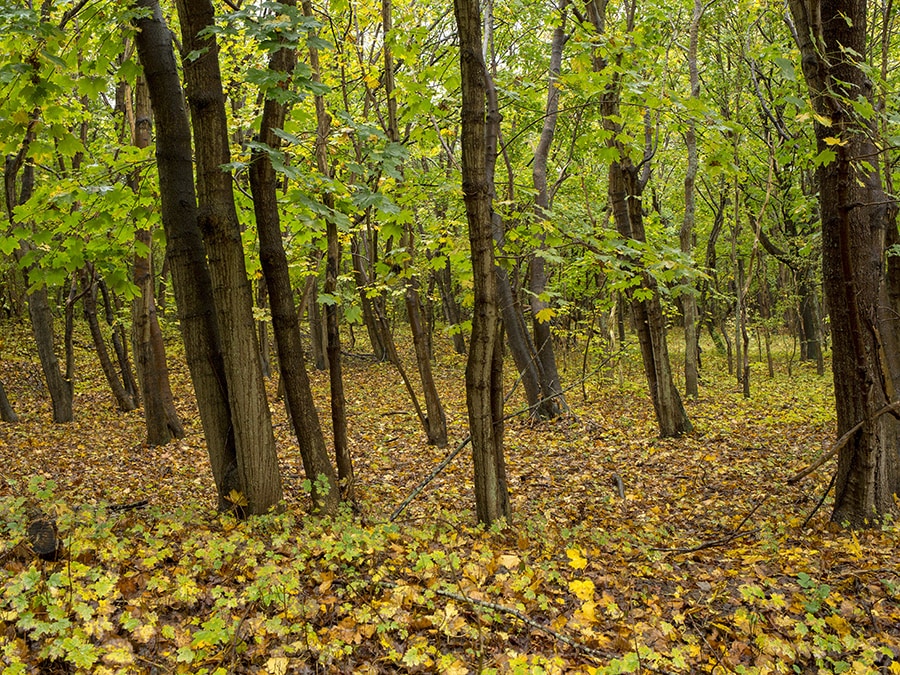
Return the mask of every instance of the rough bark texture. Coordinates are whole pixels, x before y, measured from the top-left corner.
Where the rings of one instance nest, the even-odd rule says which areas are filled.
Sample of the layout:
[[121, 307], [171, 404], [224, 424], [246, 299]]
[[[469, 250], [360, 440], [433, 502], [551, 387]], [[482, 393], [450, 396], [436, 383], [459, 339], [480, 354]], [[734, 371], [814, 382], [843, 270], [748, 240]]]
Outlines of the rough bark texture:
[[467, 406], [473, 452], [477, 520], [486, 524], [511, 515], [503, 450], [503, 418], [502, 361], [493, 245], [492, 210], [486, 166], [487, 162], [485, 131], [486, 71], [481, 49], [481, 22], [478, 0], [454, 0], [460, 47], [462, 103], [461, 109], [463, 190], [468, 224], [474, 279], [475, 302], [472, 333], [466, 372]]
[[[156, 310], [151, 253], [151, 231], [140, 228], [135, 235], [137, 244], [133, 264], [133, 280], [139, 291], [132, 302], [132, 338], [143, 403], [147, 444], [153, 446], [166, 444], [173, 438], [184, 437], [184, 430], [174, 404], [169, 378], [164, 344]], [[151, 142], [152, 122], [150, 96], [145, 79], [140, 78], [135, 88], [133, 142], [138, 148], [147, 148]], [[138, 182], [134, 181], [133, 189], [139, 189]]]
[[166, 236], [166, 251], [185, 349], [218, 495], [219, 509], [229, 508], [228, 497], [232, 490], [240, 492], [242, 488], [237, 468], [237, 457], [228, 399], [228, 389], [220, 347], [211, 280], [206, 262], [203, 240], [198, 226], [190, 130], [173, 49], [172, 36], [165, 23], [157, 0], [139, 0], [137, 5], [151, 10], [152, 16], [137, 21], [136, 44], [147, 82], [157, 127], [156, 154], [160, 186], [161, 216]]
[[206, 247], [226, 375], [232, 423], [236, 441], [238, 471], [248, 512], [252, 514], [264, 513], [281, 503], [283, 495], [270, 414], [261, 367], [258, 358], [258, 346], [253, 319], [251, 289], [246, 270], [239, 224], [235, 207], [231, 174], [222, 170], [222, 166], [230, 162], [229, 136], [218, 56], [218, 47], [214, 36], [199, 34], [215, 24], [211, 0], [178, 0], [177, 5], [185, 53], [193, 57], [184, 60], [183, 64], [194, 135], [197, 173], [198, 221]]
[[[274, 335], [286, 401], [297, 438], [305, 473], [312, 485], [312, 498], [316, 512], [335, 513], [341, 498], [337, 475], [329, 460], [305, 365], [298, 315], [295, 309], [287, 258], [282, 239], [277, 197], [277, 179], [268, 153], [257, 148], [252, 154], [250, 181], [258, 232], [261, 264], [268, 290]], [[280, 139], [272, 130], [283, 128], [286, 112], [285, 105], [270, 98], [265, 101], [258, 140], [273, 149], [280, 147]], [[286, 48], [273, 53], [268, 67], [274, 72], [292, 73], [296, 60], [293, 49]]]
[[[857, 59], [866, 53], [867, 9], [865, 0], [789, 0], [802, 58], [802, 67], [816, 113], [830, 121], [830, 125], [816, 124], [819, 151], [833, 148], [837, 157], [818, 170], [822, 222], [823, 280], [833, 328], [833, 372], [839, 437], [859, 423], [863, 425], [840, 450], [835, 485], [836, 492], [832, 520], [856, 527], [872, 526], [884, 515], [897, 512], [894, 497], [900, 490], [900, 461], [897, 419], [877, 412], [895, 398], [881, 330], [886, 324], [879, 320], [886, 308], [880, 302], [884, 281], [884, 242], [893, 200], [884, 193], [878, 172], [869, 164], [879, 153], [872, 140], [872, 125], [856, 113], [851, 103], [859, 97], [871, 100], [872, 88]], [[839, 138], [840, 144], [827, 142]]]

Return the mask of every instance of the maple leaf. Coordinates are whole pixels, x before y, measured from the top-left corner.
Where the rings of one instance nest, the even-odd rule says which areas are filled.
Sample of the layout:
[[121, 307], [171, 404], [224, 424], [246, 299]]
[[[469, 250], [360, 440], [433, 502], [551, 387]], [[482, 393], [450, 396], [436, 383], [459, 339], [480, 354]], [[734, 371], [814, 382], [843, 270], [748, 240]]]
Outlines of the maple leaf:
[[594, 596], [595, 588], [594, 582], [588, 578], [583, 580], [574, 580], [569, 582], [568, 587], [574, 595], [583, 601], [591, 600]]
[[581, 550], [574, 548], [566, 549], [566, 553], [569, 558], [569, 566], [577, 570], [585, 569], [587, 565], [587, 560], [583, 556]]

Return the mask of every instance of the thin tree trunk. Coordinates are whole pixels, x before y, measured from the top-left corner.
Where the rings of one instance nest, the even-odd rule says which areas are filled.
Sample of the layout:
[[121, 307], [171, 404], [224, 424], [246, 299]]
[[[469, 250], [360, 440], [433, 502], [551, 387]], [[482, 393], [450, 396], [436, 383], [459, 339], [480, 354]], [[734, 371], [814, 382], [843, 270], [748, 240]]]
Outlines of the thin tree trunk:
[[326, 349], [327, 339], [325, 325], [322, 317], [321, 306], [318, 300], [318, 294], [319, 282], [318, 278], [314, 278], [311, 288], [311, 292], [307, 300], [307, 316], [311, 337], [310, 342], [311, 354], [314, 366], [319, 371], [326, 371], [328, 367]]
[[[334, 207], [333, 195], [326, 191], [323, 195], [323, 201], [329, 212], [326, 222], [327, 247], [325, 284], [324, 291], [333, 299], [325, 306], [326, 322], [326, 348], [329, 370], [331, 413], [334, 449], [341, 489], [348, 500], [353, 500], [354, 475], [347, 437], [347, 420], [342, 368], [339, 316], [340, 307], [336, 301], [341, 254], [341, 247], [336, 222], [332, 214]], [[325, 108], [324, 96], [317, 94], [315, 100], [317, 127], [315, 153], [318, 171], [325, 178], [331, 178], [333, 174], [327, 158], [327, 144], [330, 131], [330, 117]], [[317, 48], [310, 45], [309, 54], [313, 81], [321, 83], [321, 75]], [[306, 16], [312, 17], [312, 8], [310, 0], [303, 0], [303, 11]]]
[[374, 306], [375, 302], [369, 295], [368, 291], [370, 283], [366, 267], [366, 261], [368, 253], [364, 238], [357, 232], [351, 239], [351, 255], [354, 277], [361, 304], [364, 324], [372, 347], [374, 359], [379, 362], [387, 360], [387, 352], [383, 342], [378, 320]]
[[214, 35], [207, 32], [215, 24], [212, 0], [178, 0], [177, 6], [185, 52], [198, 57], [182, 61], [194, 133], [197, 176], [198, 221], [206, 246], [207, 257], [216, 300], [216, 308], [237, 452], [237, 467], [249, 514], [264, 513], [281, 504], [283, 495], [268, 401], [258, 356], [259, 350], [253, 323], [251, 290], [246, 270], [239, 223], [234, 201], [232, 175], [220, 168], [230, 162], [229, 136], [218, 56], [218, 46]]
[[97, 289], [99, 293], [98, 300], [102, 302], [103, 313], [106, 323], [110, 330], [110, 338], [117, 360], [121, 375], [124, 388], [126, 392], [139, 407], [141, 403], [140, 391], [136, 381], [127, 347], [128, 341], [124, 325], [117, 318], [117, 310], [121, 309], [121, 304], [115, 295], [111, 294], [107, 285], [102, 278], [97, 278]]
[[[632, 293], [630, 299], [641, 349], [644, 368], [661, 436], [668, 437], [689, 433], [692, 427], [674, 383], [669, 360], [664, 316], [656, 282], [648, 272], [641, 272], [641, 287], [646, 291], [644, 299]], [[615, 150], [620, 158], [610, 163], [608, 191], [612, 213], [619, 234], [625, 238], [645, 243], [641, 195], [649, 174], [651, 150], [645, 147], [643, 167], [646, 175], [640, 176], [627, 151], [617, 139], [621, 130], [617, 121], [619, 117], [621, 80], [617, 73], [613, 73], [611, 82], [606, 88], [601, 103], [604, 126], [609, 135], [608, 145]], [[588, 16], [598, 34], [604, 34], [607, 0], [591, 0], [588, 5]], [[593, 67], [596, 72], [603, 72], [609, 66], [600, 51], [593, 54]], [[634, 3], [628, 6], [626, 30], [634, 30]], [[645, 137], [649, 135], [649, 130], [645, 128]]]
[[[298, 316], [295, 309], [287, 258], [282, 239], [277, 197], [277, 179], [268, 152], [257, 148], [251, 155], [250, 183], [259, 239], [261, 264], [269, 294], [273, 326], [286, 401], [297, 438], [305, 473], [312, 486], [312, 497], [316, 512], [335, 514], [340, 501], [341, 492], [336, 473], [329, 460], [305, 365]], [[274, 98], [266, 98], [257, 141], [277, 150], [280, 146], [280, 139], [273, 130], [283, 128], [287, 107]], [[271, 54], [269, 70], [276, 73], [291, 73], [296, 63], [296, 55], [292, 49], [286, 47]]]
[[97, 286], [91, 269], [89, 265], [83, 268], [81, 272], [82, 294], [82, 304], [99, 362], [115, 399], [119, 410], [125, 412], [136, 409], [137, 405], [125, 390], [124, 386], [117, 373], [108, 352], [97, 316], [96, 301]]
[[[680, 232], [680, 249], [688, 258], [692, 257], [696, 207], [695, 202], [695, 185], [699, 164], [696, 133], [696, 122], [690, 118], [685, 135], [685, 142], [688, 160], [684, 182], [684, 215]], [[697, 300], [693, 292], [687, 292], [682, 297], [685, 350], [684, 372], [686, 396], [697, 397], [699, 393], [699, 346]], [[700, 93], [699, 73], [697, 63], [697, 55], [699, 39], [699, 27], [703, 12], [702, 0], [694, 0], [689, 35], [688, 62], [691, 100], [698, 100]]]
[[[418, 279], [407, 276], [404, 296], [422, 389], [427, 413], [423, 422], [428, 443], [444, 448], [447, 443], [446, 416], [434, 380], [430, 361], [431, 357], [427, 333], [421, 318], [421, 303]], [[397, 118], [397, 103], [394, 93], [394, 68], [392, 51], [390, 45], [390, 34], [392, 30], [392, 15], [391, 0], [382, 0], [382, 23], [385, 34], [384, 55], [384, 79], [388, 110], [388, 139], [395, 144], [400, 142]], [[405, 231], [405, 244], [409, 255], [406, 265], [408, 274], [414, 252], [414, 231], [411, 223]]]
[[568, 410], [559, 377], [552, 337], [550, 318], [542, 315], [551, 309], [544, 297], [547, 281], [545, 262], [542, 252], [545, 248], [545, 235], [542, 223], [550, 216], [550, 198], [547, 182], [547, 168], [550, 149], [554, 138], [559, 106], [559, 89], [558, 80], [561, 68], [563, 48], [567, 38], [565, 31], [568, 0], [561, 0], [559, 10], [561, 17], [560, 23], [554, 28], [551, 49], [548, 77], [548, 88], [543, 125], [532, 163], [532, 179], [536, 194], [535, 201], [535, 214], [538, 230], [538, 248], [530, 264], [529, 285], [534, 345], [540, 366], [542, 408], [545, 416], [552, 418]]
[[[139, 291], [132, 302], [132, 335], [135, 357], [142, 395], [147, 443], [152, 446], [164, 445], [173, 438], [182, 438], [185, 432], [175, 407], [170, 384], [164, 343], [157, 315], [153, 280], [152, 255], [152, 239], [150, 230], [142, 228], [136, 232], [136, 247], [133, 265], [133, 280]], [[142, 76], [135, 87], [134, 94], [132, 141], [137, 148], [145, 148], [150, 145], [152, 137], [152, 112], [149, 92], [146, 81]], [[132, 189], [136, 192], [141, 188], [136, 177], [132, 182]]]

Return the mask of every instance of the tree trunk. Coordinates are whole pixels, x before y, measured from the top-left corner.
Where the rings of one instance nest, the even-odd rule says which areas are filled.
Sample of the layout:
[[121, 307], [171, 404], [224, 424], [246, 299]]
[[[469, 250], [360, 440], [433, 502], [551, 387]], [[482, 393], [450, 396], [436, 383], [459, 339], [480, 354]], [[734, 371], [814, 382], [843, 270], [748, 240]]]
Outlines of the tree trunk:
[[482, 524], [511, 516], [503, 448], [503, 398], [501, 338], [493, 246], [491, 190], [487, 177], [487, 145], [485, 135], [486, 68], [481, 50], [481, 20], [478, 0], [453, 0], [460, 44], [461, 81], [462, 163], [463, 189], [469, 233], [473, 269], [475, 301], [472, 334], [466, 372], [467, 409], [472, 440], [477, 518]]
[[428, 443], [444, 448], [447, 444], [447, 429], [446, 416], [438, 394], [432, 371], [426, 331], [422, 318], [421, 303], [418, 291], [418, 282], [415, 278], [407, 281], [405, 296], [405, 303], [416, 355], [416, 362], [422, 384], [427, 413], [425, 421], [425, 429]]
[[452, 331], [451, 336], [455, 352], [460, 355], [466, 355], [466, 345], [465, 338], [461, 330], [462, 319], [459, 305], [453, 292], [453, 285], [449, 258], [447, 258], [443, 267], [433, 273], [440, 295], [444, 318]]
[[197, 57], [182, 60], [194, 133], [197, 174], [198, 221], [204, 239], [216, 303], [216, 308], [237, 452], [238, 470], [249, 514], [262, 514], [281, 503], [283, 496], [270, 413], [258, 353], [258, 345], [254, 328], [252, 294], [246, 270], [239, 223], [235, 207], [231, 174], [220, 168], [230, 162], [229, 138], [216, 39], [206, 31], [214, 27], [214, 14], [211, 0], [178, 0], [177, 5], [185, 53]]
[[823, 281], [833, 329], [833, 372], [839, 437], [860, 423], [861, 427], [839, 451], [832, 520], [859, 528], [874, 525], [885, 515], [896, 512], [894, 496], [900, 492], [900, 461], [897, 418], [878, 412], [895, 399], [880, 329], [887, 324], [880, 320], [886, 308], [881, 305], [885, 228], [890, 224], [889, 207], [893, 201], [883, 190], [878, 172], [870, 163], [879, 152], [872, 139], [875, 131], [870, 122], [855, 113], [851, 104], [860, 99], [871, 101], [871, 85], [859, 60], [866, 54], [867, 14], [865, 0], [823, 1], [789, 0], [806, 80], [815, 112], [831, 124], [815, 124], [819, 151], [833, 150], [835, 158], [821, 166], [818, 173], [823, 245]]
[[[407, 274], [404, 298], [416, 357], [416, 361], [426, 406], [427, 413], [422, 421], [429, 444], [444, 448], [447, 444], [446, 416], [435, 384], [431, 367], [431, 356], [427, 331], [423, 323], [418, 279], [409, 273], [414, 253], [414, 231], [411, 224], [407, 226], [404, 238], [408, 256], [405, 266]], [[382, 0], [382, 23], [385, 34], [384, 55], [384, 80], [388, 111], [388, 123], [387, 134], [390, 141], [394, 143], [400, 143], [397, 116], [397, 103], [394, 93], [394, 75], [393, 54], [390, 45], [392, 27], [392, 0]]]
[[2, 382], [0, 380], [0, 421], [11, 423], [17, 423], [19, 419], [10, 402]]
[[[641, 286], [649, 291], [647, 299], [641, 299], [633, 294], [630, 301], [640, 344], [645, 373], [661, 436], [667, 438], [691, 432], [692, 428], [673, 380], [667, 347], [664, 317], [655, 280], [645, 271], [641, 275]], [[609, 192], [614, 218], [620, 235], [628, 239], [645, 241], [642, 217], [641, 192], [636, 169], [626, 157], [610, 165]]]
[[119, 410], [125, 412], [136, 409], [137, 405], [125, 389], [110, 358], [97, 316], [96, 303], [97, 286], [95, 282], [92, 270], [88, 264], [81, 271], [82, 293], [82, 304], [99, 362], [115, 399]]
[[535, 214], [538, 230], [539, 247], [530, 263], [529, 285], [532, 325], [537, 360], [540, 364], [541, 389], [543, 401], [542, 407], [545, 416], [552, 418], [568, 410], [563, 393], [555, 357], [551, 328], [550, 318], [542, 314], [551, 309], [544, 297], [547, 281], [545, 262], [542, 252], [545, 248], [545, 231], [542, 222], [548, 219], [550, 211], [550, 196], [547, 183], [547, 168], [550, 149], [554, 138], [559, 106], [559, 77], [561, 68], [563, 48], [567, 38], [565, 28], [568, 0], [561, 0], [559, 10], [561, 14], [560, 24], [554, 28], [551, 49], [548, 77], [548, 89], [543, 126], [532, 164], [532, 179], [536, 194], [535, 201]]
[[121, 374], [123, 385], [126, 392], [139, 407], [141, 402], [140, 393], [133, 370], [127, 347], [128, 341], [125, 327], [117, 317], [117, 310], [121, 309], [121, 304], [116, 296], [112, 294], [103, 279], [98, 277], [97, 280], [98, 300], [102, 301], [103, 312], [106, 323], [110, 330], [111, 340]]
[[[312, 486], [312, 496], [315, 512], [334, 514], [337, 510], [341, 495], [337, 476], [328, 456], [304, 361], [304, 354], [286, 254], [283, 244], [277, 198], [277, 178], [268, 152], [257, 148], [251, 155], [250, 182], [259, 239], [261, 264], [269, 294], [274, 335], [286, 401], [297, 438], [305, 473]], [[267, 98], [264, 105], [258, 141], [276, 150], [280, 147], [280, 139], [272, 130], [283, 128], [287, 107], [273, 98]], [[292, 73], [297, 58], [291, 48], [282, 48], [271, 55], [269, 70], [276, 73]]]
[[325, 324], [322, 317], [321, 306], [318, 300], [318, 294], [319, 283], [318, 278], [314, 278], [307, 304], [307, 317], [311, 335], [310, 342], [311, 354], [314, 366], [319, 371], [327, 371], [328, 365], [326, 350], [327, 338]]
[[[169, 378], [165, 349], [156, 310], [152, 264], [152, 244], [151, 231], [140, 228], [136, 233], [136, 244], [133, 265], [133, 280], [139, 291], [132, 302], [132, 331], [134, 350], [143, 402], [147, 444], [153, 446], [164, 445], [173, 438], [181, 438], [185, 433], [174, 404]], [[135, 88], [133, 142], [137, 148], [148, 148], [152, 137], [152, 114], [149, 91], [145, 79], [140, 77]], [[139, 190], [138, 180], [133, 180], [132, 189]]]
[[[692, 258], [695, 217], [695, 185], [699, 164], [696, 133], [696, 122], [690, 118], [685, 135], [685, 142], [687, 153], [687, 165], [684, 183], [684, 215], [680, 231], [680, 249], [688, 258]], [[686, 396], [697, 397], [699, 393], [699, 346], [697, 300], [693, 292], [687, 292], [682, 297], [685, 350], [684, 372]], [[691, 99], [698, 100], [700, 93], [699, 75], [697, 63], [697, 55], [699, 39], [699, 26], [703, 11], [702, 0], [694, 0], [689, 36], [688, 62]]]
[[374, 359], [379, 362], [387, 360], [387, 352], [383, 342], [378, 320], [374, 305], [375, 301], [369, 295], [368, 291], [370, 283], [368, 274], [366, 270], [366, 260], [368, 256], [368, 250], [366, 244], [367, 239], [358, 233], [351, 238], [351, 256], [355, 282], [360, 299], [364, 324], [372, 347]]
[[242, 493], [241, 477], [237, 467], [237, 454], [228, 401], [228, 389], [215, 314], [215, 301], [202, 237], [198, 226], [190, 130], [173, 49], [172, 36], [163, 19], [158, 0], [139, 0], [137, 5], [150, 10], [151, 16], [137, 20], [136, 44], [147, 82], [157, 127], [156, 154], [160, 185], [161, 217], [166, 236], [166, 251], [185, 349], [218, 495], [218, 505], [221, 510], [238, 506], [231, 501], [232, 493]]
[[[28, 296], [29, 314], [42, 368], [51, 398], [53, 421], [58, 424], [73, 421], [73, 388], [68, 369], [65, 376], [61, 371], [54, 347], [53, 319], [45, 287], [41, 285]], [[4, 176], [5, 204], [10, 225], [15, 225], [13, 212], [15, 207], [26, 202], [32, 195], [34, 184], [34, 166], [31, 160], [26, 158], [29, 147], [35, 136], [35, 128], [38, 118], [36, 112], [26, 133], [18, 153], [6, 157]], [[22, 259], [31, 248], [31, 244], [23, 239], [14, 253], [17, 261], [21, 266]], [[22, 271], [28, 286], [31, 268], [26, 266]], [[21, 188], [17, 195], [17, 176], [22, 171]]]
[[[326, 219], [326, 238], [327, 242], [325, 282], [324, 291], [332, 300], [325, 305], [326, 333], [326, 351], [329, 373], [331, 414], [334, 449], [341, 489], [345, 498], [352, 501], [354, 488], [354, 476], [347, 436], [346, 402], [343, 383], [338, 295], [338, 280], [341, 256], [341, 246], [334, 214], [334, 198], [330, 191], [323, 191], [322, 198], [329, 213]], [[318, 93], [315, 97], [315, 105], [317, 125], [315, 151], [317, 167], [323, 178], [329, 179], [334, 176], [327, 157], [327, 147], [331, 120], [325, 108], [324, 96]], [[310, 44], [309, 53], [313, 81], [321, 83], [318, 49]], [[303, 0], [303, 11], [306, 16], [312, 17], [311, 1]]]

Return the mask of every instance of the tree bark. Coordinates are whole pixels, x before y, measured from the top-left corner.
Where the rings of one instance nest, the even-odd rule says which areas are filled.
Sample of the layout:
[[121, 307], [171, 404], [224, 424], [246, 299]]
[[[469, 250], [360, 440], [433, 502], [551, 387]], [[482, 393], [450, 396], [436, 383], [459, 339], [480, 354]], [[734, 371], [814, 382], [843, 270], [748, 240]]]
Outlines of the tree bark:
[[9, 400], [1, 379], [0, 382], [0, 421], [11, 423], [16, 423], [20, 421], [12, 406]]
[[[175, 407], [169, 379], [164, 343], [157, 315], [152, 270], [152, 239], [150, 230], [142, 228], [136, 232], [136, 248], [133, 264], [133, 280], [139, 291], [132, 303], [132, 338], [144, 411], [147, 444], [151, 446], [165, 445], [173, 438], [182, 438], [185, 432]], [[132, 141], [137, 148], [145, 148], [150, 145], [152, 136], [152, 113], [149, 90], [145, 78], [139, 78], [134, 94], [134, 125], [132, 131]], [[140, 189], [137, 179], [132, 181], [132, 189], [136, 191]]]
[[235, 207], [231, 174], [220, 168], [230, 162], [229, 137], [218, 55], [218, 46], [214, 35], [200, 33], [214, 26], [213, 6], [210, 0], [178, 0], [177, 5], [185, 53], [189, 56], [183, 62], [192, 125], [194, 130], [197, 174], [198, 222], [204, 239], [214, 294], [228, 389], [231, 418], [235, 435], [239, 476], [250, 515], [264, 513], [281, 503], [283, 496], [270, 413], [258, 356], [259, 352], [252, 312], [252, 294], [246, 270], [239, 223]]
[[[42, 368], [51, 398], [52, 414], [54, 423], [67, 423], [73, 420], [73, 383], [61, 371], [54, 347], [53, 319], [45, 286], [39, 286], [28, 297], [29, 314]], [[5, 207], [10, 225], [15, 225], [14, 207], [25, 202], [32, 196], [34, 184], [34, 166], [31, 160], [26, 158], [30, 146], [35, 137], [39, 111], [34, 111], [19, 151], [14, 155], [7, 156], [4, 168]], [[22, 259], [31, 248], [31, 244], [23, 239], [14, 253], [17, 263], [22, 264]], [[30, 282], [31, 267], [24, 267], [23, 272], [27, 286]], [[20, 190], [16, 191], [20, 170], [22, 174]]]
[[486, 70], [481, 48], [481, 21], [478, 0], [453, 0], [460, 45], [461, 82], [462, 160], [463, 191], [468, 225], [473, 269], [475, 301], [472, 333], [466, 371], [467, 408], [472, 441], [475, 484], [476, 511], [479, 522], [487, 524], [511, 516], [503, 448], [503, 417], [502, 360], [497, 290], [493, 245], [491, 190], [487, 177], [487, 145], [485, 135]]
[[880, 320], [886, 309], [881, 302], [884, 280], [884, 241], [894, 200], [884, 193], [878, 171], [869, 163], [880, 153], [872, 140], [875, 130], [870, 122], [857, 114], [851, 104], [859, 99], [872, 101], [872, 89], [859, 60], [866, 54], [867, 9], [865, 0], [788, 0], [802, 58], [802, 66], [815, 112], [830, 124], [815, 123], [819, 152], [831, 149], [836, 157], [819, 168], [818, 177], [822, 221], [823, 279], [833, 330], [833, 372], [839, 437], [861, 422], [863, 427], [840, 449], [835, 485], [836, 493], [831, 520], [858, 528], [876, 525], [885, 514], [896, 513], [894, 496], [900, 492], [900, 447], [897, 418], [876, 412], [895, 399], [881, 331], [887, 324]]
[[[341, 247], [336, 222], [333, 216], [334, 198], [330, 192], [324, 191], [323, 201], [329, 212], [326, 222], [326, 236], [327, 242], [325, 283], [324, 290], [333, 299], [325, 306], [326, 334], [326, 353], [328, 358], [331, 412], [334, 449], [341, 489], [345, 498], [352, 501], [354, 489], [354, 473], [348, 444], [346, 406], [343, 382], [339, 317], [340, 308], [337, 300], [338, 282], [341, 254]], [[333, 174], [327, 158], [327, 146], [330, 129], [330, 117], [325, 108], [324, 96], [317, 94], [315, 100], [317, 127], [315, 150], [317, 167], [323, 178], [331, 178]], [[317, 48], [309, 46], [309, 54], [313, 80], [321, 84], [321, 75]], [[312, 16], [311, 2], [304, 0], [303, 11], [306, 16]]]
[[138, 6], [149, 9], [151, 16], [137, 20], [136, 44], [147, 82], [157, 127], [156, 154], [160, 186], [161, 216], [166, 236], [166, 256], [171, 270], [172, 282], [188, 367], [190, 371], [218, 495], [218, 508], [225, 509], [235, 506], [230, 499], [232, 492], [242, 493], [241, 477], [237, 467], [237, 453], [228, 400], [228, 389], [215, 314], [215, 303], [203, 240], [198, 226], [190, 129], [173, 48], [172, 36], [163, 19], [158, 0], [138, 0]]
[[97, 315], [96, 301], [97, 285], [94, 278], [92, 267], [88, 265], [81, 270], [82, 296], [82, 304], [99, 362], [109, 385], [119, 410], [125, 412], [136, 409], [137, 405], [125, 388], [116, 371], [111, 359], [102, 333]]
[[545, 248], [545, 233], [543, 225], [550, 215], [550, 196], [547, 183], [547, 168], [550, 149], [554, 138], [559, 106], [559, 92], [558, 79], [560, 74], [564, 44], [567, 40], [565, 25], [568, 0], [561, 0], [559, 10], [562, 16], [560, 23], [553, 32], [548, 78], [548, 88], [543, 125], [532, 163], [532, 179], [536, 194], [535, 203], [535, 217], [537, 222], [539, 247], [531, 261], [529, 279], [530, 302], [532, 315], [532, 327], [537, 358], [540, 364], [542, 399], [542, 410], [547, 417], [556, 417], [568, 409], [563, 393], [555, 357], [550, 319], [540, 314], [551, 307], [544, 298], [547, 282], [545, 262], [542, 252]]
[[[312, 486], [312, 496], [315, 512], [334, 514], [337, 510], [341, 495], [338, 478], [329, 460], [305, 365], [298, 315], [295, 308], [286, 253], [283, 244], [277, 198], [277, 178], [268, 153], [258, 147], [251, 155], [250, 182], [259, 239], [261, 265], [268, 290], [274, 335], [286, 401], [297, 438], [305, 473]], [[280, 147], [280, 139], [272, 130], [283, 128], [286, 115], [286, 106], [273, 98], [267, 98], [264, 104], [258, 141], [275, 150]], [[293, 49], [286, 47], [271, 54], [269, 69], [287, 79], [297, 62]]]
[[[684, 136], [688, 159], [684, 182], [684, 214], [680, 232], [680, 249], [687, 256], [692, 258], [695, 217], [695, 185], [699, 164], [696, 133], [696, 122], [691, 118]], [[682, 296], [683, 317], [685, 348], [684, 373], [685, 377], [685, 394], [696, 398], [699, 394], [699, 345], [697, 299], [693, 292], [688, 292]], [[691, 99], [698, 100], [700, 93], [699, 74], [697, 60], [700, 21], [703, 11], [702, 0], [694, 0], [689, 37], [688, 62]]]
[[[414, 232], [412, 224], [408, 224], [403, 241], [409, 255], [405, 264], [407, 274], [404, 298], [427, 414], [422, 421], [428, 443], [444, 448], [447, 444], [447, 433], [446, 416], [435, 383], [431, 366], [431, 355], [427, 332], [422, 320], [421, 300], [418, 279], [409, 275], [409, 270], [414, 254]], [[397, 115], [397, 103], [394, 93], [394, 73], [393, 54], [390, 45], [390, 34], [392, 30], [392, 0], [382, 0], [382, 24], [385, 32], [384, 57], [384, 80], [388, 111], [388, 123], [387, 134], [390, 141], [394, 143], [400, 143]]]
[[[670, 437], [690, 432], [692, 427], [673, 379], [667, 346], [665, 322], [656, 281], [644, 270], [640, 274], [642, 289], [646, 290], [646, 300], [631, 292], [630, 301], [640, 345], [645, 373], [661, 436]], [[647, 176], [642, 176], [629, 157], [628, 148], [619, 140], [621, 76], [614, 72], [601, 101], [604, 127], [609, 136], [608, 145], [617, 151], [618, 159], [610, 163], [608, 191], [612, 213], [619, 234], [627, 240], [646, 242], [641, 199], [645, 183], [649, 175], [650, 149], [645, 149], [643, 166]], [[605, 33], [606, 0], [592, 0], [588, 5], [588, 16], [598, 34]], [[603, 72], [609, 66], [600, 52], [594, 54], [593, 67], [596, 72]], [[631, 4], [627, 17], [627, 31], [634, 29], [634, 6]], [[636, 266], [641, 261], [632, 261]]]

